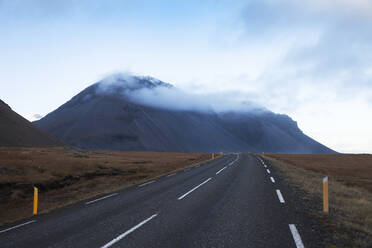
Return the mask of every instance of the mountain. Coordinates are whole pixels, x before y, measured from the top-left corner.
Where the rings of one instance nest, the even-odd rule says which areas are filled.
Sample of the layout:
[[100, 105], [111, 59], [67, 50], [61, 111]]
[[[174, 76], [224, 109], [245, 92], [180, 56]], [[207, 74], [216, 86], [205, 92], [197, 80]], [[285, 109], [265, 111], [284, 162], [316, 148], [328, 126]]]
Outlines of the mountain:
[[[305, 135], [291, 118], [285, 115], [280, 115], [264, 110], [256, 110], [220, 112], [202, 109], [176, 107], [182, 100], [171, 85], [150, 77], [119, 76], [107, 78], [92, 85], [81, 92], [66, 103], [40, 120], [33, 123], [57, 137], [66, 144], [86, 149], [145, 151], [196, 152], [229, 152], [240, 151], [286, 153], [332, 153], [335, 152]], [[170, 95], [175, 95], [170, 101], [165, 99]], [[166, 94], [162, 94], [165, 89]]]
[[45, 146], [59, 146], [63, 144], [52, 136], [46, 132], [39, 128], [35, 126], [30, 122], [12, 110], [7, 104], [0, 100], [0, 146], [36, 146], [40, 147]]

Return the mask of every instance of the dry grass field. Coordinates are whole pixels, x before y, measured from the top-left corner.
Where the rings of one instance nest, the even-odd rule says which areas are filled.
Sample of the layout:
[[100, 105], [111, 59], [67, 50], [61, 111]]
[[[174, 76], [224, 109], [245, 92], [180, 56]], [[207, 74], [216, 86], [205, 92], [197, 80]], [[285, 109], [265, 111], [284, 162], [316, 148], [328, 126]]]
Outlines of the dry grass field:
[[[372, 241], [372, 155], [337, 154], [331, 155], [309, 155], [269, 154], [264, 156], [286, 176], [289, 183], [307, 193], [310, 199], [317, 199], [318, 208], [312, 209], [314, 215], [318, 216], [320, 220], [324, 221], [332, 239], [337, 245], [330, 244], [330, 247], [371, 247]], [[329, 216], [324, 216], [321, 211], [322, 187], [322, 178], [327, 175], [329, 179], [330, 213]]]
[[134, 152], [98, 151], [83, 151], [72, 148], [8, 148], [0, 147], [0, 225], [32, 215], [32, 202], [33, 186], [37, 186], [39, 190], [39, 211], [43, 213], [59, 207], [136, 184], [179, 170], [198, 164], [211, 158], [209, 154], [187, 153]]
[[356, 154], [340, 154], [322, 155], [300, 154], [270, 154], [270, 157], [280, 160], [284, 162], [301, 168], [332, 177], [348, 186], [356, 186], [367, 190], [372, 193], [372, 155], [368, 154], [354, 155]]

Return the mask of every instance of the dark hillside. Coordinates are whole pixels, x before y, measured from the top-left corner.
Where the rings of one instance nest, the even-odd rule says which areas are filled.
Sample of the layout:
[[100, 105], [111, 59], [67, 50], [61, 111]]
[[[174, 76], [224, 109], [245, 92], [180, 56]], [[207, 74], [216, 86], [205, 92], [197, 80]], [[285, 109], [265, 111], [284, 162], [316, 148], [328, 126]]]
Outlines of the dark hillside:
[[7, 104], [0, 100], [0, 146], [39, 146], [59, 146], [63, 144], [52, 136], [46, 132], [39, 128], [35, 126], [27, 120], [13, 111]]

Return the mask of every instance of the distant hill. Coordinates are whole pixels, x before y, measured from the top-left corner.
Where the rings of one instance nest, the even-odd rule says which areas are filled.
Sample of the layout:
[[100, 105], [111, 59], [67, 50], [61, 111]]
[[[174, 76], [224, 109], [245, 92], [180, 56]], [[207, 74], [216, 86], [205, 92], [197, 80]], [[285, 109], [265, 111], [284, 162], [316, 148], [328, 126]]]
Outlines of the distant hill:
[[[52, 134], [67, 144], [85, 149], [93, 149], [139, 151], [199, 152], [215, 152], [222, 151], [226, 152], [243, 151], [279, 153], [333, 153], [335, 152], [305, 135], [298, 127], [296, 123], [288, 116], [275, 114], [269, 111], [259, 111], [249, 110], [245, 111], [215, 112], [211, 110], [185, 110], [162, 106], [158, 104], [156, 99], [145, 97], [155, 89], [173, 89], [173, 86], [150, 77], [127, 77], [110, 79], [108, 85], [105, 80], [94, 84], [84, 90], [54, 111], [35, 123], [38, 126]], [[177, 98], [167, 105], [177, 105]], [[144, 90], [144, 94], [137, 94]]]
[[63, 144], [57, 139], [41, 129], [35, 126], [30, 122], [12, 110], [7, 104], [0, 100], [0, 146], [28, 146], [32, 147], [53, 146], [59, 146]]

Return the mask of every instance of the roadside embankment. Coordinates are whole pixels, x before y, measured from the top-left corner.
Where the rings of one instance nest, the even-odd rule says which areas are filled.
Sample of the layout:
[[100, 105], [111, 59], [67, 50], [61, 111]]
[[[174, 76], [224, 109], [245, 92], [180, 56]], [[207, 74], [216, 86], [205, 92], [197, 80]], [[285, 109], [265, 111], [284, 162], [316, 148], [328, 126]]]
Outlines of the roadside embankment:
[[[338, 154], [334, 155], [276, 154], [265, 154], [264, 159], [277, 168], [290, 185], [294, 188], [305, 193], [303, 199], [297, 199], [300, 201], [305, 201], [309, 203], [304, 210], [309, 212], [322, 223], [324, 227], [327, 247], [371, 247], [372, 241], [372, 155], [356, 155]], [[329, 215], [322, 213], [322, 177], [329, 176], [329, 196], [330, 210]]]

